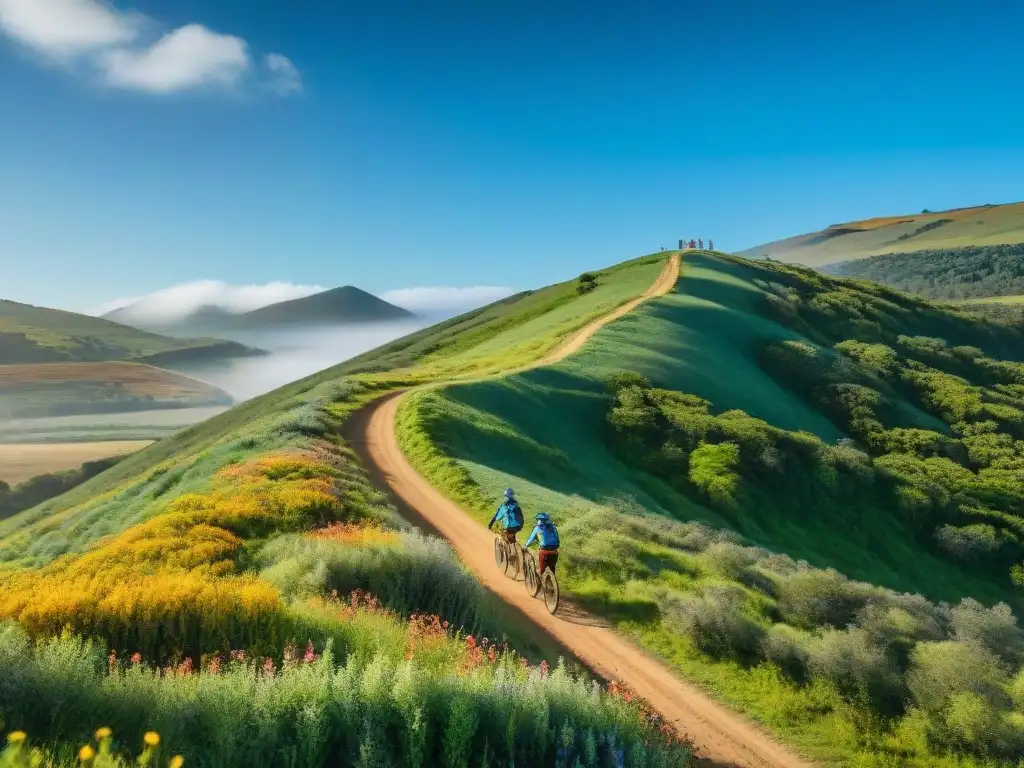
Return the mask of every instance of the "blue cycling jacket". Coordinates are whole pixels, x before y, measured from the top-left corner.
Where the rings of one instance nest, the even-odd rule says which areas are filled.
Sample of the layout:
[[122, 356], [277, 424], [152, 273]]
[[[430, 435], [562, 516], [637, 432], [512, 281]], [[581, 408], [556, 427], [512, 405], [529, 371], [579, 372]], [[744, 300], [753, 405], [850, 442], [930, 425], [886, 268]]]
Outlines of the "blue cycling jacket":
[[529, 547], [536, 540], [542, 549], [557, 549], [560, 543], [557, 529], [554, 524], [548, 521], [544, 523], [538, 523], [533, 530], [524, 547]]
[[487, 527], [491, 527], [496, 521], [500, 522], [504, 529], [517, 528], [522, 528], [524, 524], [522, 509], [519, 506], [517, 501], [513, 500], [502, 504], [498, 509]]

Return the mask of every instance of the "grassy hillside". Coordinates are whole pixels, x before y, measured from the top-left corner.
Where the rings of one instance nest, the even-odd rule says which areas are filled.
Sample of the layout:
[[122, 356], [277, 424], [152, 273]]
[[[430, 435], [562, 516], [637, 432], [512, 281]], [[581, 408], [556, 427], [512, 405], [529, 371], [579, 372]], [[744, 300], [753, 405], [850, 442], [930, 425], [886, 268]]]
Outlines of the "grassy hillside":
[[142, 331], [107, 320], [74, 313], [0, 300], [0, 359], [3, 363], [94, 362], [117, 360], [137, 360], [160, 364], [157, 356], [173, 354], [177, 360], [241, 357], [259, 353], [238, 343], [206, 339], [196, 340], [173, 339]]
[[970, 246], [991, 246], [1024, 243], [1024, 202], [1002, 205], [991, 205], [899, 216], [885, 217], [832, 225], [822, 230], [757, 246], [741, 252], [736, 255], [756, 259], [767, 256], [780, 261], [816, 266], [863, 258], [879, 254], [955, 249]]
[[0, 418], [9, 419], [100, 413], [115, 413], [166, 408], [182, 408], [230, 405], [233, 401], [230, 395], [216, 387], [185, 375], [138, 363], [111, 362], [107, 363], [53, 363], [0, 365]]
[[[5, 728], [21, 728], [53, 749], [85, 742], [98, 725], [110, 725], [126, 744], [139, 744], [146, 728], [158, 730], [167, 749], [182, 752], [188, 763], [230, 766], [411, 765], [685, 765], [688, 750], [661, 730], [637, 699], [599, 688], [546, 661], [507, 625], [485, 592], [458, 566], [447, 546], [410, 531], [368, 479], [338, 435], [350, 413], [367, 399], [445, 369], [470, 374], [499, 358], [528, 361], [592, 318], [636, 296], [654, 280], [664, 259], [654, 255], [597, 274], [596, 288], [580, 293], [576, 281], [525, 294], [424, 331], [243, 405], [149, 447], [61, 497], [0, 522], [0, 616], [12, 622], [0, 628], [0, 713]], [[532, 322], [536, 336], [524, 340], [519, 327]], [[528, 658], [517, 655], [504, 640], [526, 651]]]
[[563, 584], [579, 600], [722, 696], [830, 764], [942, 766], [1001, 765], [1024, 745], [1024, 702], [1012, 698], [1023, 680], [1024, 637], [1011, 611], [1021, 609], [1024, 569], [1024, 350], [1021, 333], [870, 284], [831, 279], [806, 270], [707, 254], [687, 255], [677, 290], [603, 329], [580, 353], [557, 365], [497, 380], [472, 382], [416, 393], [398, 415], [403, 448], [420, 470], [485, 521], [502, 487], [515, 487], [528, 510], [551, 510], [563, 526]]

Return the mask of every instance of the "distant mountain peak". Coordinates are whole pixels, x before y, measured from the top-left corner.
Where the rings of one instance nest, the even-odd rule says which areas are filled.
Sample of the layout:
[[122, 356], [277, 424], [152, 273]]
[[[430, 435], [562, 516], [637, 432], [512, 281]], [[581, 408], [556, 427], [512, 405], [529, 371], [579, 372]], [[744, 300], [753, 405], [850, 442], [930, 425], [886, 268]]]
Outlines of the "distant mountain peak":
[[230, 333], [257, 330], [271, 330], [276, 327], [317, 326], [394, 321], [414, 317], [413, 313], [389, 303], [355, 286], [346, 285], [303, 297], [279, 302], [246, 312], [236, 312], [218, 304], [207, 304], [197, 307], [182, 317], [171, 318], [159, 317], [147, 307], [144, 300], [105, 314], [103, 318], [150, 331], [183, 335]]

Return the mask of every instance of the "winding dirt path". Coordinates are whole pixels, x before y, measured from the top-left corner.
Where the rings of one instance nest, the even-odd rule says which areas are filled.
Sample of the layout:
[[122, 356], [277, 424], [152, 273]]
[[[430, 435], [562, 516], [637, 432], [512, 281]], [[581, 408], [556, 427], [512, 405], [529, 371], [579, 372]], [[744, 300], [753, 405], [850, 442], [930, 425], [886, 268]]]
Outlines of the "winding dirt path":
[[[552, 617], [539, 599], [529, 598], [521, 582], [509, 580], [493, 564], [493, 535], [418, 474], [400, 450], [395, 431], [396, 413], [407, 391], [396, 393], [371, 404], [352, 424], [351, 445], [375, 475], [387, 484], [400, 508], [448, 540], [461, 558], [483, 584], [509, 604], [513, 611], [546, 633], [558, 645], [606, 680], [620, 680], [632, 686], [668, 720], [693, 740], [704, 763], [725, 768], [810, 768], [811, 764], [801, 759], [756, 727], [677, 676], [669, 666], [653, 658], [602, 621], [569, 605]], [[586, 325], [529, 368], [550, 365], [579, 350], [600, 328], [630, 312], [646, 300], [670, 292], [678, 277], [680, 256], [675, 254], [652, 286], [641, 297]]]

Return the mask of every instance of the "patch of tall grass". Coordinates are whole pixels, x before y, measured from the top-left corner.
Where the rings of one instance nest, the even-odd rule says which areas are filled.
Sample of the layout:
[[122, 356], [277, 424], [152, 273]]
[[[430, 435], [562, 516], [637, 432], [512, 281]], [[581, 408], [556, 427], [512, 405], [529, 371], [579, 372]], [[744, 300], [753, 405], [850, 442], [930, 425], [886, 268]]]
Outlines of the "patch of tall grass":
[[663, 766], [687, 764], [687, 747], [667, 742], [633, 702], [603, 693], [596, 684], [572, 677], [564, 668], [525, 667], [510, 655], [474, 657], [470, 649], [462, 652], [463, 658], [478, 659], [443, 674], [422, 665], [417, 656], [396, 661], [385, 654], [351, 656], [339, 664], [330, 648], [296, 653], [279, 665], [270, 660], [229, 657], [196, 669], [156, 671], [137, 661], [112, 664], [102, 646], [67, 634], [33, 644], [15, 625], [5, 625], [0, 632], [0, 712], [6, 728], [17, 728], [47, 742], [80, 743], [89, 739], [96, 722], [105, 723], [132, 744], [152, 729], [185, 758], [186, 765], [235, 766], [409, 765], [496, 766], [510, 765]]

